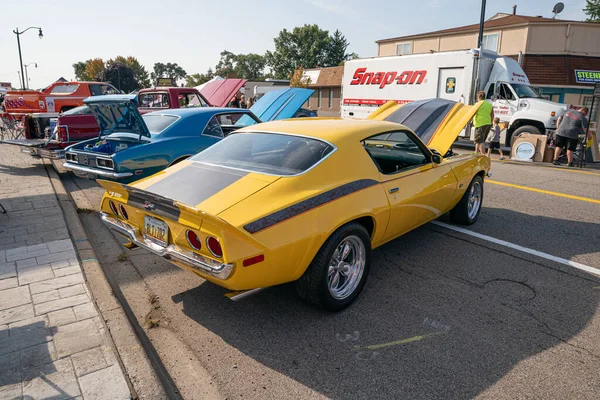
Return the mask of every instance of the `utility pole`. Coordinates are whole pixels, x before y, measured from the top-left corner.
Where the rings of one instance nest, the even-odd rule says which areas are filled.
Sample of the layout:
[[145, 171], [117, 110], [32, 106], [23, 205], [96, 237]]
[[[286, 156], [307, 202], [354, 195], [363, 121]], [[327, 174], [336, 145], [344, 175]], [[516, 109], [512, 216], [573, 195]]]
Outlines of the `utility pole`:
[[39, 38], [42, 39], [43, 37], [42, 28], [40, 27], [29, 27], [23, 31], [19, 32], [18, 28], [17, 28], [12, 32], [16, 34], [17, 38], [19, 57], [20, 68], [21, 70], [20, 75], [20, 79], [22, 83], [22, 89], [25, 89], [25, 77], [22, 59], [22, 55], [20, 43], [20, 35], [24, 33], [30, 29], [38, 29], [39, 31]]

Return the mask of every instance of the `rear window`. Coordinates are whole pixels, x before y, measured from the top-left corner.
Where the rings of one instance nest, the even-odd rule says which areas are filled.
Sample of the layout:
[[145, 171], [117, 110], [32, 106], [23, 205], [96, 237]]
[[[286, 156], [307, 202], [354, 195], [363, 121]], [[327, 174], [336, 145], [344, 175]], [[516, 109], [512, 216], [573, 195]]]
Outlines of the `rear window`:
[[160, 133], [165, 129], [175, 122], [178, 118], [177, 116], [167, 115], [158, 115], [146, 114], [142, 116], [142, 117], [148, 129], [151, 134], [156, 134]]
[[144, 108], [170, 108], [169, 96], [165, 93], [144, 93], [139, 95], [139, 107]]
[[79, 85], [58, 85], [53, 88], [50, 93], [53, 94], [69, 94], [74, 93], [77, 89]]
[[84, 105], [85, 106], [80, 106], [69, 110], [64, 112], [63, 115], [78, 115], [91, 114], [91, 112], [88, 106]]
[[333, 152], [334, 146], [316, 139], [281, 134], [265, 133], [242, 133], [231, 135], [191, 158], [192, 161], [268, 174], [287, 176], [299, 174], [314, 166]]

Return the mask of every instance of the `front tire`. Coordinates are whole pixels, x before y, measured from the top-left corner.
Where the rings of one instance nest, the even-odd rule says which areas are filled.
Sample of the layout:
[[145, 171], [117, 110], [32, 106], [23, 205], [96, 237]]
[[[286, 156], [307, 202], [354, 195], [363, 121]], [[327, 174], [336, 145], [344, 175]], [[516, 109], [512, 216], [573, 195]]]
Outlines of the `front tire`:
[[536, 127], [532, 125], [526, 125], [516, 129], [510, 136], [508, 134], [505, 140], [505, 145], [508, 147], [512, 147], [512, 139], [513, 137], [517, 137], [523, 133], [528, 133], [537, 135], [542, 134], [542, 133], [539, 128]]
[[350, 223], [341, 227], [331, 235], [323, 245], [303, 275], [296, 283], [296, 291], [302, 299], [310, 304], [324, 308], [330, 311], [339, 311], [350, 305], [359, 295], [365, 284], [370, 270], [371, 254], [370, 236], [364, 226], [358, 223]]
[[460, 201], [450, 212], [450, 216], [451, 220], [457, 223], [465, 225], [470, 225], [476, 222], [480, 214], [483, 201], [483, 178], [478, 174], [471, 182]]

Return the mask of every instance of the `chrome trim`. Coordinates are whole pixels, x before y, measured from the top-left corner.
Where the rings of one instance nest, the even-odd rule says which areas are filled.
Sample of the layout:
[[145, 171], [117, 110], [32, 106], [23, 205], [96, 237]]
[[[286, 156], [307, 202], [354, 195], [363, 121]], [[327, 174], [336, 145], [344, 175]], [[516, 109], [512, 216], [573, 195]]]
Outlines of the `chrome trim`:
[[332, 146], [333, 150], [319, 161], [306, 170], [294, 175], [286, 175], [263, 172], [241, 168], [209, 163], [207, 162], [194, 160], [193, 158], [202, 153], [201, 151], [188, 160], [196, 163], [213, 166], [254, 173], [270, 176], [274, 176], [283, 178], [296, 177], [304, 174], [313, 169], [328, 158], [338, 150], [338, 147], [326, 140], [310, 136], [286, 133], [282, 132], [246, 131], [238, 131], [232, 132], [232, 133], [222, 140], [225, 140], [235, 134], [255, 133], [270, 134], [277, 134], [290, 136], [301, 137], [322, 142]]
[[65, 156], [65, 151], [64, 149], [56, 150], [51, 150], [42, 148], [38, 148], [37, 151], [38, 155], [43, 158], [54, 159], [63, 159]]
[[211, 254], [215, 257], [218, 258], [222, 258], [222, 256], [218, 256], [218, 255], [214, 253], [208, 244], [208, 241], [210, 237], [212, 237], [220, 243], [217, 238], [215, 238], [212, 236], [207, 236], [205, 240], [205, 243], [206, 247]]
[[117, 179], [129, 177], [133, 176], [133, 173], [129, 172], [118, 173], [116, 172], [112, 172], [86, 167], [68, 162], [63, 163], [63, 167], [70, 170], [75, 171], [97, 175], [104, 178], [108, 178]]
[[243, 291], [228, 298], [233, 301], [236, 302], [243, 299], [247, 297], [249, 297], [265, 289], [266, 288], [254, 288], [256, 289], [252, 289], [244, 291]]
[[151, 252], [168, 260], [174, 260], [221, 280], [226, 280], [231, 274], [233, 270], [234, 264], [230, 264], [220, 263], [203, 256], [181, 248], [173, 244], [165, 247], [156, 244], [147, 239], [145, 239], [138, 229], [124, 222], [110, 216], [107, 213], [101, 212], [101, 219], [109, 228], [125, 236], [135, 244]]
[[[114, 161], [113, 159], [109, 157], [105, 157], [97, 156], [96, 159], [96, 167], [104, 169], [114, 171]], [[98, 164], [98, 160], [102, 160], [109, 161], [111, 162], [113, 166], [112, 168], [108, 167], [102, 166]]]

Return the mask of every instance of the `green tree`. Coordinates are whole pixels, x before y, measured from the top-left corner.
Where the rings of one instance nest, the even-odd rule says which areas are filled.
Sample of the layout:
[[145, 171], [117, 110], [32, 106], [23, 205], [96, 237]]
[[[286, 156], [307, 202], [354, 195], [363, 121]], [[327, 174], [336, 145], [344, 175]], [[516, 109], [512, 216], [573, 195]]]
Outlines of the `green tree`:
[[586, 21], [591, 22], [600, 22], [600, 0], [586, 0], [586, 6], [583, 10], [584, 12], [588, 17]]
[[138, 89], [151, 87], [151, 84], [148, 73], [144, 66], [142, 66], [136, 58], [132, 56], [125, 57], [121, 56], [117, 56], [114, 60], [110, 60], [109, 62], [116, 62], [121, 63], [130, 67], [133, 71], [134, 76]]
[[80, 81], [89, 81], [93, 79], [87, 75], [86, 70], [86, 65], [89, 60], [85, 62], [81, 61], [73, 64], [74, 71], [76, 79]]
[[327, 56], [326, 65], [322, 65], [328, 67], [333, 66], [337, 66], [339, 65], [351, 57], [351, 55], [346, 53], [349, 43], [343, 34], [338, 30], [336, 30], [331, 37], [331, 40]]
[[218, 63], [215, 68], [215, 75], [223, 77], [227, 77], [227, 75], [235, 73], [234, 63], [236, 62], [236, 55], [231, 52], [225, 50], [220, 53], [220, 59]]
[[234, 70], [238, 76], [238, 77], [250, 80], [259, 80], [264, 79], [264, 70], [266, 65], [266, 61], [265, 57], [258, 54], [252, 53], [247, 54], [240, 54], [235, 57], [235, 62], [236, 62]]
[[188, 87], [195, 87], [207, 82], [211, 80], [214, 76], [214, 74], [211, 68], [209, 68], [205, 74], [195, 73], [197, 74], [187, 75], [186, 78], [186, 82], [185, 86]]
[[104, 81], [110, 83], [117, 88], [127, 93], [140, 88], [135, 78], [134, 69], [124, 63], [111, 60], [107, 64], [104, 73]]
[[302, 27], [297, 27], [290, 31], [284, 28], [274, 40], [275, 48], [273, 52], [267, 51], [266, 56], [267, 62], [276, 78], [285, 79], [289, 77], [300, 66], [307, 68], [321, 67], [327, 65], [328, 55], [331, 44], [331, 38], [328, 31], [322, 30], [316, 25], [305, 25]]
[[159, 62], [154, 64], [153, 71], [151, 74], [151, 77], [153, 81], [157, 78], [170, 78], [175, 80], [184, 79], [187, 75], [186, 71], [176, 63], [168, 63], [164, 64]]

